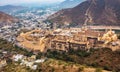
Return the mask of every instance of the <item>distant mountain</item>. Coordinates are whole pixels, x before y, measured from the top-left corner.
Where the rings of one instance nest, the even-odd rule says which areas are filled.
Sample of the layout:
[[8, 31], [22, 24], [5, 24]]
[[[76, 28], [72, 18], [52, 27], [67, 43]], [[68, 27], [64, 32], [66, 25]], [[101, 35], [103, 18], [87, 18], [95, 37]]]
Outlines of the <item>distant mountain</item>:
[[120, 26], [120, 0], [88, 0], [86, 1], [81, 3], [77, 6], [73, 8], [69, 9], [64, 9], [59, 11], [48, 18], [48, 20], [49, 20], [54, 23], [56, 23], [60, 26], [66, 25], [73, 26], [91, 25], [105, 25], [109, 26], [112, 25], [116, 26]]
[[15, 22], [18, 22], [18, 19], [5, 13], [0, 11], [0, 27], [7, 25], [9, 25]]
[[14, 12], [26, 9], [26, 7], [20, 6], [7, 5], [3, 6], [0, 6], [0, 11], [7, 13], [12, 12]]
[[71, 8], [76, 6], [82, 2], [82, 1], [86, 1], [84, 0], [66, 0], [64, 1], [58, 5], [60, 9], [61, 8], [62, 9], [67, 8]]

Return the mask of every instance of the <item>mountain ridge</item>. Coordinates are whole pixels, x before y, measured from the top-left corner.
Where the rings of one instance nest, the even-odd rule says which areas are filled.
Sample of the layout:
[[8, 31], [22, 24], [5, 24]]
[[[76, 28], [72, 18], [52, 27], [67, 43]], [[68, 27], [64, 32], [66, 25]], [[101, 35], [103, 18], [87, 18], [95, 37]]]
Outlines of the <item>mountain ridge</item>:
[[71, 26], [71, 25], [75, 26], [73, 25], [78, 26], [82, 26], [86, 24], [87, 25], [101, 25], [105, 26], [103, 25], [108, 26], [120, 26], [120, 1], [118, 0], [113, 0], [115, 1], [111, 0], [88, 0], [86, 1], [85, 1], [81, 3], [77, 6], [73, 8], [65, 9], [61, 10], [54, 14], [49, 17], [48, 16], [48, 20], [49, 20], [54, 23], [56, 23], [60, 26], [59, 27], [67, 24]]
[[20, 6], [8, 5], [3, 5], [5, 6], [0, 6], [0, 11], [4, 12], [9, 14], [9, 13], [22, 10], [26, 9], [26, 7]]

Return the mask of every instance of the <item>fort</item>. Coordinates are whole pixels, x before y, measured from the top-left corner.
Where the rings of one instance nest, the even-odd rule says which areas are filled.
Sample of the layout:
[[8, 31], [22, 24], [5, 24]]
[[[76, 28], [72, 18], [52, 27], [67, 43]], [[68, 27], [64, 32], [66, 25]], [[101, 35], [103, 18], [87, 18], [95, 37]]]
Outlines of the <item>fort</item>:
[[115, 32], [111, 30], [107, 31], [98, 31], [90, 29], [84, 28], [70, 28], [68, 29], [63, 29], [47, 30], [41, 30], [43, 29], [38, 30], [34, 30], [29, 32], [23, 33], [22, 33], [18, 36], [16, 40], [17, 40], [16, 44], [21, 47], [24, 48], [28, 49], [29, 50], [45, 52], [49, 49], [64, 51], [66, 51], [66, 52], [70, 49], [72, 48], [76, 50], [78, 49], [83, 50], [89, 50], [91, 48], [106, 48], [104, 47], [111, 48], [113, 51], [119, 49], [120, 47], [120, 41], [117, 37], [117, 33], [116, 35]]

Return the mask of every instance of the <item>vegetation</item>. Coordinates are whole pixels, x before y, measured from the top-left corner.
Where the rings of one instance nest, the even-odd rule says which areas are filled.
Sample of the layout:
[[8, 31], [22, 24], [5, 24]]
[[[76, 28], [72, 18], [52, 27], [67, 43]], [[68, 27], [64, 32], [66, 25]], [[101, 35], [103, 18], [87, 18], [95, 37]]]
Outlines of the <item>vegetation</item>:
[[118, 39], [120, 39], [120, 33], [118, 36]]
[[89, 56], [90, 54], [90, 52], [79, 50], [75, 50], [71, 49], [67, 52], [60, 51], [52, 50], [48, 50], [45, 55], [49, 58], [52, 58], [61, 60], [73, 62], [82, 64], [81, 63], [84, 61], [84, 58]]
[[120, 53], [118, 49], [118, 51], [113, 51], [109, 48], [102, 48], [100, 49], [92, 49], [88, 51], [74, 50], [70, 50], [67, 52], [52, 50], [48, 50], [46, 54], [45, 55], [49, 58], [51, 58], [61, 60], [72, 62], [80, 64], [84, 64], [82, 65], [86, 64], [87, 66], [91, 66], [96, 68], [98, 67], [102, 67], [103, 69], [113, 71], [111, 70], [120, 71], [120, 66], [119, 68], [120, 62], [120, 56], [119, 58]]
[[0, 39], [0, 50], [6, 51], [16, 54], [17, 53], [18, 54], [22, 54], [28, 56], [34, 55], [33, 54], [33, 52], [30, 52], [25, 49], [19, 47], [15, 45], [14, 44], [2, 39]]
[[102, 69], [100, 68], [98, 68], [94, 71], [97, 72], [102, 72]]
[[33, 70], [28, 67], [19, 65], [19, 63], [15, 63], [11, 62], [13, 63], [9, 64], [3, 68], [2, 69], [1, 71], [6, 72], [34, 72], [34, 70]]
[[[38, 66], [37, 70], [33, 70], [28, 67], [27, 67], [23, 65], [19, 65], [19, 63], [14, 63], [12, 62], [6, 66], [2, 69], [0, 71], [7, 72], [81, 72], [85, 70], [86, 68], [87, 70], [87, 67], [77, 64], [71, 62], [67, 62], [60, 60], [52, 59], [50, 59], [44, 62], [45, 63], [38, 64]], [[93, 68], [88, 68], [90, 69], [94, 69], [95, 72], [95, 69]]]
[[[63, 69], [67, 69], [66, 65], [67, 66], [74, 66], [70, 64], [72, 63], [71, 62], [75, 64], [81, 64], [89, 66], [96, 67], [94, 68], [100, 67], [106, 70], [112, 70], [110, 71], [114, 70], [112, 71], [119, 72], [120, 70], [120, 60], [119, 62], [120, 58], [120, 50], [116, 51], [112, 51], [111, 49], [107, 48], [103, 48], [99, 49], [91, 49], [88, 51], [79, 50], [75, 50], [71, 49], [67, 52], [55, 50], [49, 50], [45, 53], [41, 53], [39, 52], [37, 56], [38, 59], [44, 56], [50, 58], [57, 60], [61, 60], [59, 61], [58, 61], [57, 65], [61, 65], [60, 66], [64, 64], [63, 68], [61, 69], [65, 68]], [[6, 41], [7, 40], [0, 39], [0, 49], [4, 51], [7, 51], [13, 54], [22, 54], [28, 56], [34, 55], [33, 54], [33, 52], [29, 52], [25, 49], [21, 48], [17, 46], [15, 46], [11, 43]], [[49, 62], [48, 60], [47, 62], [39, 65], [41, 67], [36, 70], [38, 70], [37, 72], [43, 71], [44, 70], [48, 68], [51, 71], [47, 71], [49, 72], [53, 71], [54, 72], [56, 71], [56, 69], [52, 67], [50, 67], [51, 61]], [[5, 69], [10, 67], [10, 65], [11, 67], [11, 69], [9, 69], [8, 69], [9, 71], [5, 71], [7, 72], [11, 72], [10, 71], [10, 70], [12, 71], [12, 68], [17, 67], [18, 66], [14, 66], [15, 65], [11, 62], [13, 61], [8, 60], [7, 62], [10, 62]], [[29, 71], [29, 68], [25, 68], [25, 70], [28, 69], [27, 71], [24, 72], [32, 72], [30, 71]], [[100, 72], [101, 71], [100, 69], [96, 69], [96, 72]], [[83, 68], [79, 68], [79, 72], [81, 70], [83, 70]], [[61, 61], [66, 61], [64, 62]], [[11, 66], [11, 65], [13, 65], [13, 66]], [[66, 62], [68, 63], [65, 63]]]

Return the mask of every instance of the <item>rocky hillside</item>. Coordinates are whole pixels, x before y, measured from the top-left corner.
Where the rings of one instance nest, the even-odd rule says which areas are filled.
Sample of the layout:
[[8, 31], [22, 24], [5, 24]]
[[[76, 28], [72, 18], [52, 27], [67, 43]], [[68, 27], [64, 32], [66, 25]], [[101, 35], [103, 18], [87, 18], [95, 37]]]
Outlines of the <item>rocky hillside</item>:
[[0, 27], [5, 25], [13, 23], [18, 21], [18, 19], [11, 16], [2, 12], [0, 12]]
[[69, 9], [60, 10], [60, 11], [54, 14], [47, 19], [51, 21], [51, 22], [55, 22], [58, 23], [59, 27], [60, 26], [62, 25], [63, 27], [63, 23], [65, 25], [74, 26], [89, 25], [105, 25], [109, 26], [111, 25], [116, 26], [120, 26], [120, 0], [88, 0], [84, 2], [83, 2], [77, 6], [73, 8]]

